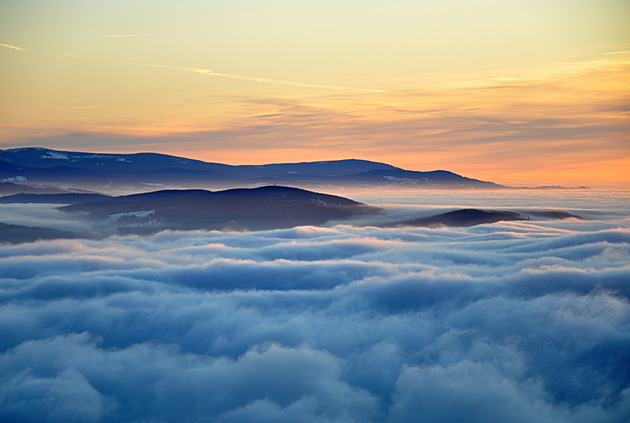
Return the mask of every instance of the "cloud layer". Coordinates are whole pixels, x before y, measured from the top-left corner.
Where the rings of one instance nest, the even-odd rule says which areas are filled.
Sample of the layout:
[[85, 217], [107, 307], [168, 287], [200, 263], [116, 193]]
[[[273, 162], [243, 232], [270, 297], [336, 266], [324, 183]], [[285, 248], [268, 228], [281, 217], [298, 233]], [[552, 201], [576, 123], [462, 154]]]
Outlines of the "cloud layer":
[[213, 232], [165, 232], [152, 237], [114, 237], [99, 241], [61, 240], [0, 247], [0, 421], [46, 421], [391, 422], [433, 421], [590, 422], [622, 422], [630, 413], [630, 264], [630, 232], [627, 220], [513, 222], [454, 229], [383, 229], [342, 226], [245, 233]]

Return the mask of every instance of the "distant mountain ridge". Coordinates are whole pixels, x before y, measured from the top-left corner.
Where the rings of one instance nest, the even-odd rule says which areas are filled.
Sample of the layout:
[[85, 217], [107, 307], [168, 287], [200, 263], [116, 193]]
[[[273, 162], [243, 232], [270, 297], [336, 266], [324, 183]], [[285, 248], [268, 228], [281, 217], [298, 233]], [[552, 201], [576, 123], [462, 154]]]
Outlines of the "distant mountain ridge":
[[103, 186], [124, 185], [192, 186], [204, 184], [220, 186], [255, 186], [271, 184], [315, 186], [327, 185], [348, 186], [408, 186], [446, 188], [502, 188], [501, 185], [469, 178], [444, 170], [424, 172], [406, 170], [384, 163], [353, 159], [326, 161], [256, 165], [229, 165], [202, 161], [155, 153], [115, 154], [75, 152], [30, 147], [0, 150], [0, 182], [29, 185], [54, 184], [64, 184], [79, 188], [98, 189]]

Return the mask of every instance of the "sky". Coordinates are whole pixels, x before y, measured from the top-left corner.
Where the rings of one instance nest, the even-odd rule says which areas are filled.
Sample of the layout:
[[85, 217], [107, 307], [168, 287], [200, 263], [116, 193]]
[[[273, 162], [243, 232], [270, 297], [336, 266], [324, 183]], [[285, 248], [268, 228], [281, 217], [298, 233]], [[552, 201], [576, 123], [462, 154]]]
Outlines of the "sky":
[[[212, 231], [166, 231], [150, 236], [112, 236], [102, 240], [67, 239], [0, 245], [0, 420], [15, 422], [209, 422], [405, 423], [409, 422], [626, 423], [630, 412], [630, 227], [626, 197], [592, 189], [575, 196], [568, 189], [553, 197], [531, 189], [527, 200], [518, 190], [502, 191], [489, 201], [484, 193], [466, 193], [465, 198], [435, 193], [433, 199], [456, 204], [469, 200], [481, 207], [514, 204], [562, 210], [581, 215], [585, 220], [526, 220], [457, 228], [383, 228], [343, 225], [246, 232]], [[23, 223], [51, 226], [38, 206], [2, 204], [0, 213], [12, 207]], [[76, 216], [61, 213], [47, 216], [76, 226]]]
[[357, 158], [385, 162], [412, 170], [445, 169], [474, 178], [509, 184], [630, 184], [630, 158], [630, 3], [624, 0], [489, 0], [479, 1], [449, 0], [437, 2], [403, 0], [321, 1], [257, 0], [213, 1], [114, 0], [106, 2], [27, 0], [17, 1], [0, 0], [0, 148], [35, 146], [78, 151], [119, 152], [152, 151], [231, 164], [252, 164]]

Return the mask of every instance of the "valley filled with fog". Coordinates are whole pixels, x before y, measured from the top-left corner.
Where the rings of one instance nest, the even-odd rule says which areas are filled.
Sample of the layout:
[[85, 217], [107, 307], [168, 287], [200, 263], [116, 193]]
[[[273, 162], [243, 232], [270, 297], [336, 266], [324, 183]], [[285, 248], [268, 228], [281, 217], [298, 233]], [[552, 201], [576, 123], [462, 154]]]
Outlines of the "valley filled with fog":
[[[507, 221], [466, 227], [377, 227], [367, 218], [346, 222], [263, 231], [166, 231], [144, 236], [103, 234], [99, 237], [48, 240], [0, 245], [0, 421], [303, 422], [490, 422], [624, 422], [630, 414], [630, 199], [627, 191], [567, 190], [427, 191], [423, 190], [341, 191], [332, 193], [386, 209], [380, 223], [468, 207], [515, 211], [558, 210], [582, 218]], [[0, 222], [88, 233], [92, 227], [49, 204], [1, 204]]]

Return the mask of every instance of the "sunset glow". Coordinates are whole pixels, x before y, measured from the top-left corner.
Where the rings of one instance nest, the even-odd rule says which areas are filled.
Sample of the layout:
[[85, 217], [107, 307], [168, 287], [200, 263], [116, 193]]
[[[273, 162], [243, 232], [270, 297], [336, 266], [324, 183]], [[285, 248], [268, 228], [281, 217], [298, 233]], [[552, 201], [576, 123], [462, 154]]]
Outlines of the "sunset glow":
[[482, 3], [452, 0], [431, 4], [403, 0], [354, 2], [257, 1], [213, 2], [112, 1], [98, 6], [88, 2], [39, 1], [3, 3], [0, 19], [0, 148], [31, 146], [84, 151], [119, 152], [152, 151], [232, 164], [252, 164], [357, 158], [380, 161], [415, 170], [447, 169], [466, 176], [508, 184], [630, 184], [630, 29], [630, 4], [623, 0], [532, 2], [490, 0]]
[[630, 0], [107, 0], [0, 0], [0, 422], [323, 423], [628, 423], [630, 407]]

